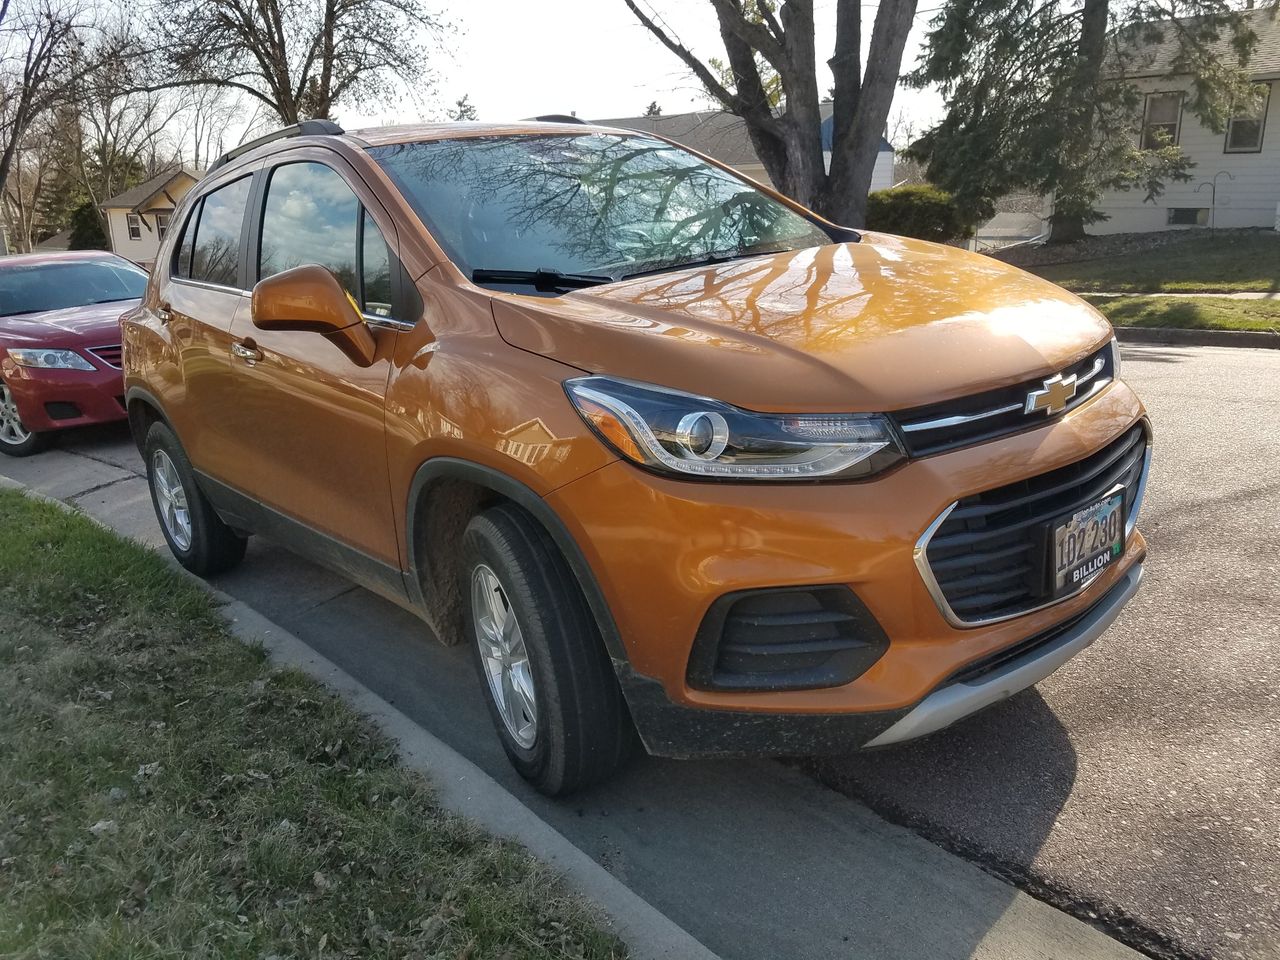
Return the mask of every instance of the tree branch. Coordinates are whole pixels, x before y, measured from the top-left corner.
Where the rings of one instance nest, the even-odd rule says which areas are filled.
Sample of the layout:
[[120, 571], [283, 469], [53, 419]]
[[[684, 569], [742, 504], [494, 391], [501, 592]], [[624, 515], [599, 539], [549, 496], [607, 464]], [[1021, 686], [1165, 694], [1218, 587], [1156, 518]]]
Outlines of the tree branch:
[[737, 95], [729, 91], [706, 65], [687, 48], [677, 40], [669, 35], [638, 7], [635, 0], [623, 0], [628, 7], [646, 29], [684, 62], [694, 73], [707, 89], [728, 111], [736, 113], [741, 109], [741, 103]]

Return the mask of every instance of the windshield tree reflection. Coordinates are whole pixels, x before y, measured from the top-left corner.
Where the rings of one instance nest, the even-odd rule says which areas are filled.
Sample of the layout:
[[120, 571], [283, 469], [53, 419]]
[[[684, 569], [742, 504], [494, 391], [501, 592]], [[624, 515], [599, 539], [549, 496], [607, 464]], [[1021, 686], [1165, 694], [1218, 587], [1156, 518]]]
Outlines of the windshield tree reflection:
[[454, 263], [469, 277], [479, 271], [541, 271], [613, 279], [701, 262], [825, 245], [833, 239], [824, 229], [728, 173], [676, 147], [649, 137], [596, 134], [572, 136], [523, 135], [430, 141], [374, 148], [370, 151], [392, 177]]

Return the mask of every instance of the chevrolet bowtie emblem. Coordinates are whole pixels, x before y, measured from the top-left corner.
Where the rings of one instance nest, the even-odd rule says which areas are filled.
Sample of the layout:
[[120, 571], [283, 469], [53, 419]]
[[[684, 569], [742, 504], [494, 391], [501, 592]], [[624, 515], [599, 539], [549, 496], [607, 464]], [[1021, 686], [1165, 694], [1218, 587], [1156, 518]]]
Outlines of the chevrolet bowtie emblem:
[[1077, 378], [1075, 374], [1064, 379], [1060, 373], [1044, 381], [1041, 389], [1031, 391], [1027, 394], [1024, 409], [1025, 414], [1044, 412], [1051, 417], [1064, 411], [1069, 401], [1077, 394]]

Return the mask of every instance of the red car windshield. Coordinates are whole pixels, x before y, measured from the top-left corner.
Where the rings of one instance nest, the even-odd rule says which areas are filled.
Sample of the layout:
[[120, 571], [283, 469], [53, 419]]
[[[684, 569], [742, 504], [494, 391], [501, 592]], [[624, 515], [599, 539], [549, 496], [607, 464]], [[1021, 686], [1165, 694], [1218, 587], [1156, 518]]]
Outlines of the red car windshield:
[[137, 299], [143, 294], [148, 278], [146, 273], [127, 264], [88, 260], [19, 265], [5, 265], [0, 260], [0, 317], [28, 314], [100, 303]]

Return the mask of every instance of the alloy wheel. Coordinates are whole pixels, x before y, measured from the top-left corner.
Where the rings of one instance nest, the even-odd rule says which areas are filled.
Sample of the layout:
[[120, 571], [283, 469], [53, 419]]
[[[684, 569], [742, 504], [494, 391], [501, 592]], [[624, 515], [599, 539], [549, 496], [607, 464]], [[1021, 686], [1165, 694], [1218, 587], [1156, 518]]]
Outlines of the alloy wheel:
[[505, 589], [494, 572], [486, 564], [478, 564], [473, 570], [471, 587], [475, 641], [478, 647], [490, 691], [507, 731], [519, 746], [525, 749], [532, 748], [537, 736], [537, 705], [534, 678], [522, 631]]
[[6, 384], [0, 381], [0, 442], [15, 446], [25, 443], [30, 438], [31, 434], [22, 424], [17, 410], [16, 403], [10, 390]]
[[186, 493], [177, 470], [172, 460], [164, 450], [156, 450], [152, 458], [152, 482], [162, 522], [174, 545], [183, 552], [191, 548], [193, 537], [192, 521]]

